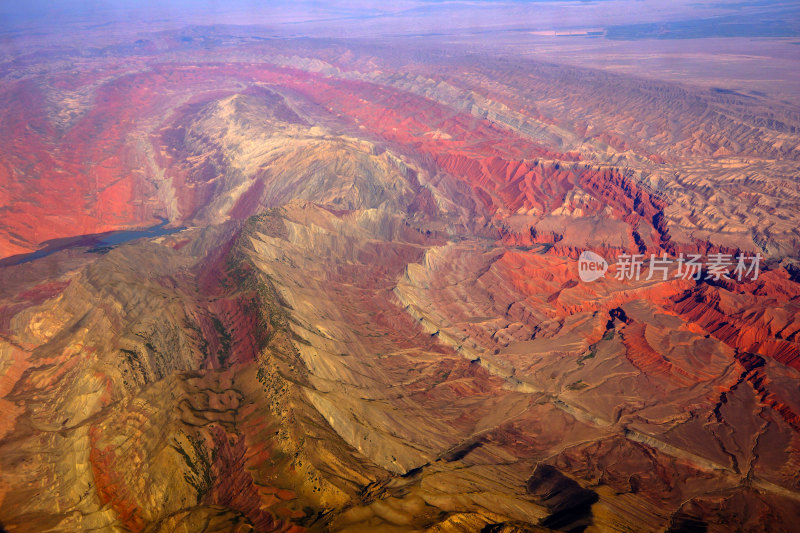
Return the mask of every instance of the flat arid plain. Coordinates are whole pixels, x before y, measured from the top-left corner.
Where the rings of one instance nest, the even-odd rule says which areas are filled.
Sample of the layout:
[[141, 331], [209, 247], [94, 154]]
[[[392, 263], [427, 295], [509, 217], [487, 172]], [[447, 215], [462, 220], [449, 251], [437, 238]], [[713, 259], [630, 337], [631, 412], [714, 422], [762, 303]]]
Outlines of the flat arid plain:
[[146, 4], [59, 2], [0, 8], [0, 409], [0, 532], [551, 532], [793, 532], [800, 520], [800, 7], [783, 2], [698, 3], [610, 2], [402, 2], [391, 8], [360, 2]]

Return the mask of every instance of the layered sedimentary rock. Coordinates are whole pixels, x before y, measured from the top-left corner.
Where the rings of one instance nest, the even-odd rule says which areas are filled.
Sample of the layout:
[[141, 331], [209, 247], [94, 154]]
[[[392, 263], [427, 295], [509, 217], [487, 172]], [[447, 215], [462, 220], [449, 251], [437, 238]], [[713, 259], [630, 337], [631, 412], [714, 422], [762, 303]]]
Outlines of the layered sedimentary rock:
[[[125, 61], [113, 46], [84, 58], [74, 72], [42, 55], [40, 67], [3, 80], [2, 97], [10, 102], [41, 94], [1, 115], [0, 128], [14, 142], [3, 145], [0, 172], [4, 219], [0, 233], [0, 525], [8, 531], [549, 531], [724, 531], [734, 522], [746, 530], [789, 531], [798, 520], [800, 439], [796, 190], [797, 109], [738, 97], [552, 65], [480, 63], [469, 57], [408, 56], [342, 44], [240, 40], [199, 46], [171, 35], [158, 35]], [[677, 276], [674, 262], [662, 278], [645, 265], [638, 280], [621, 277], [615, 254], [758, 254], [765, 257], [757, 280]], [[174, 233], [95, 248], [78, 239], [47, 256], [19, 256], [59, 239], [148, 226], [160, 215]], [[612, 263], [604, 279], [580, 282], [577, 257], [590, 249]]]

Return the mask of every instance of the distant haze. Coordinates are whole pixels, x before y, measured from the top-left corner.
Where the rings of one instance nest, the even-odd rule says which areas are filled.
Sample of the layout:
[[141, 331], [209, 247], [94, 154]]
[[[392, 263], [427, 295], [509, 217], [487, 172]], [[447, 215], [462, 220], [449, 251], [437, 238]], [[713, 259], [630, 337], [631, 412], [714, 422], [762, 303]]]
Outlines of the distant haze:
[[506, 30], [559, 31], [598, 27], [609, 31], [611, 37], [621, 39], [660, 38], [684, 38], [702, 36], [742, 36], [781, 37], [799, 34], [797, 3], [784, 1], [704, 2], [689, 0], [666, 2], [658, 0], [595, 0], [475, 1], [405, 0], [398, 2], [337, 1], [261, 2], [250, 0], [223, 1], [209, 0], [194, 1], [184, 0], [47, 1], [36, 0], [31, 2], [5, 3], [0, 8], [0, 21], [5, 29], [19, 29], [72, 23], [92, 25], [155, 22], [176, 26], [192, 24], [239, 24], [277, 26], [286, 32], [298, 35], [335, 36], [382, 36], [468, 31]]

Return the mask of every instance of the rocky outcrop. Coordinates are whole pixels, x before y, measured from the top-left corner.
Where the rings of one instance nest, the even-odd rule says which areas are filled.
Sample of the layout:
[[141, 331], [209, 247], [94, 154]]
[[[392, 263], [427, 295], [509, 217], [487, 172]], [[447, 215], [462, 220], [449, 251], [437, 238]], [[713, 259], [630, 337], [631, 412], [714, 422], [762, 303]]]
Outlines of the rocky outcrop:
[[[185, 41], [172, 31], [154, 35], [123, 60], [112, 45], [66, 65], [44, 55], [0, 84], [2, 112], [0, 130], [11, 141], [0, 146], [0, 191], [6, 211], [0, 234], [0, 366], [0, 529], [20, 531], [470, 531], [719, 530], [734, 522], [749, 530], [785, 529], [796, 523], [800, 448], [798, 281], [791, 258], [798, 251], [795, 175], [798, 114], [782, 104], [748, 106], [741, 98], [569, 67], [455, 56], [438, 58], [322, 41], [260, 40], [228, 30], [219, 41], [201, 39]], [[757, 280], [680, 277], [674, 264], [662, 276], [644, 263], [639, 276], [627, 276], [616, 258], [622, 252], [676, 258], [679, 253], [761, 253], [765, 258]], [[597, 281], [580, 281], [578, 259], [587, 249], [605, 258], [609, 269]], [[93, 235], [149, 225], [157, 215], [166, 219], [169, 234]], [[10, 258], [61, 238], [43, 253]]]

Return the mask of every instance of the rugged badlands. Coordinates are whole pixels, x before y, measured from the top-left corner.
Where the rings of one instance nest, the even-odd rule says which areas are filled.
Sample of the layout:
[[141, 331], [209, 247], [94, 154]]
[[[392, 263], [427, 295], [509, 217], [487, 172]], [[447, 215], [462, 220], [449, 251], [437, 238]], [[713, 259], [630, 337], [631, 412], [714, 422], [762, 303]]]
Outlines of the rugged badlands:
[[[269, 40], [208, 29], [155, 35], [128, 44], [22, 55], [4, 64], [0, 99], [0, 448], [0, 528], [9, 532], [72, 531], [702, 531], [791, 531], [800, 521], [800, 277], [795, 261], [800, 252], [798, 176], [800, 109], [753, 94], [703, 90], [553, 65], [306, 40]], [[681, 279], [674, 276], [616, 280], [614, 258], [622, 253], [762, 255], [758, 280]], [[171, 233], [96, 247], [97, 233], [155, 226], [165, 218]], [[588, 249], [613, 263], [605, 278], [589, 283], [579, 281], [577, 257]]]

